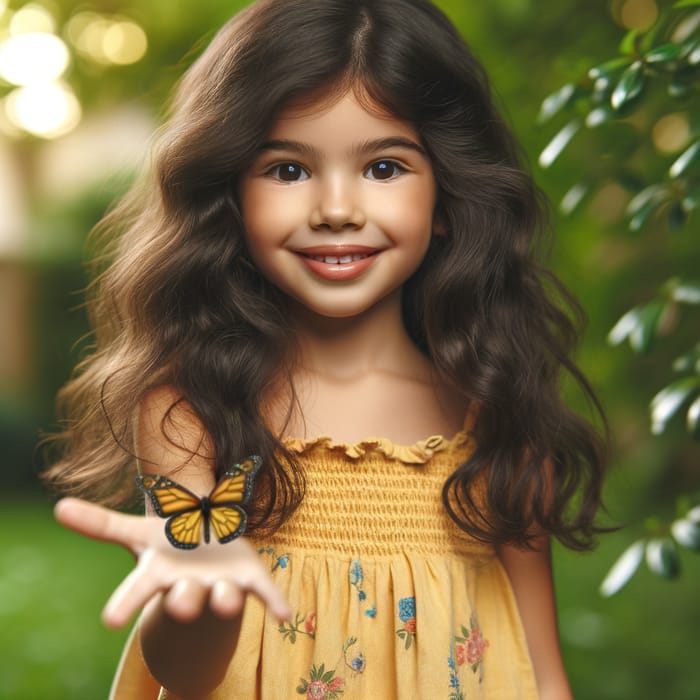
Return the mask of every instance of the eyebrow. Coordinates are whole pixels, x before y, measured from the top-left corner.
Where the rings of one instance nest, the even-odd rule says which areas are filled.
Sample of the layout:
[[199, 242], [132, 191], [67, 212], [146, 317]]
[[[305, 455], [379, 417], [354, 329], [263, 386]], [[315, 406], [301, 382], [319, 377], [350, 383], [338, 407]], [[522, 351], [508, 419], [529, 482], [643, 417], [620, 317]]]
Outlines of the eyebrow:
[[[426, 157], [425, 149], [414, 141], [401, 137], [389, 137], [385, 138], [365, 141], [352, 146], [352, 154], [366, 155], [380, 151], [394, 148], [407, 149]], [[318, 149], [309, 144], [292, 140], [278, 139], [265, 142], [260, 148], [260, 152], [273, 151], [288, 151], [311, 156], [319, 156]]]

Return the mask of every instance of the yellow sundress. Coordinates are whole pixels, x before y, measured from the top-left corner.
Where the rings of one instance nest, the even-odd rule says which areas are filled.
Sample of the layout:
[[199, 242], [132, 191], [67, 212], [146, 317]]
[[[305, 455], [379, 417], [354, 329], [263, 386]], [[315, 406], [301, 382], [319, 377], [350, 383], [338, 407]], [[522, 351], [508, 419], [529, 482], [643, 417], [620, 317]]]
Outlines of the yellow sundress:
[[[370, 439], [355, 445], [338, 444], [325, 437], [307, 441], [291, 440], [286, 443], [305, 470], [307, 486], [303, 504], [277, 534], [266, 541], [253, 540], [293, 610], [292, 620], [280, 625], [253, 595], [247, 599], [239, 642], [224, 682], [206, 700], [291, 700], [295, 698], [337, 700], [529, 700], [537, 697], [534, 675], [516, 605], [508, 579], [492, 547], [471, 539], [448, 518], [441, 501], [441, 488], [446, 478], [474, 447], [466, 430], [449, 440], [437, 435], [412, 446], [397, 446], [384, 439]], [[134, 637], [127, 648], [112, 693], [113, 698], [176, 699], [155, 684], [142, 665]]]

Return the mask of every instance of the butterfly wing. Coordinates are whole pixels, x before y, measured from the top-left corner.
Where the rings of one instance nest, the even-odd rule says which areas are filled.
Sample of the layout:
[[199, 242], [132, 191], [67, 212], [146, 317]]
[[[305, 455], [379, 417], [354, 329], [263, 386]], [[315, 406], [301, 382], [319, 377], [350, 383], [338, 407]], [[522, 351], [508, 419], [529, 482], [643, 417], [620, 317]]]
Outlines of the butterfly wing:
[[252, 456], [240, 464], [235, 465], [227, 471], [222, 479], [213, 490], [209, 497], [210, 504], [209, 523], [218, 541], [224, 543], [233, 540], [244, 533], [247, 523], [247, 514], [240, 506], [248, 501], [252, 493], [254, 478], [261, 464], [261, 459], [257, 456]]
[[165, 529], [166, 535], [168, 539], [175, 547], [183, 549], [191, 549], [195, 548], [200, 544], [204, 515], [202, 509], [197, 509], [175, 515], [166, 522]]
[[199, 498], [187, 489], [166, 477], [153, 475], [136, 475], [136, 481], [138, 486], [149, 498], [157, 514], [164, 518], [200, 507], [201, 502]]
[[171, 543], [178, 548], [188, 549], [195, 548], [200, 543], [203, 520], [203, 515], [200, 499], [187, 489], [166, 477], [153, 475], [136, 475], [136, 481], [138, 486], [149, 498], [157, 514], [163, 518], [169, 518], [165, 526], [166, 535]]
[[251, 456], [245, 461], [230, 468], [210, 494], [209, 499], [213, 507], [220, 505], [245, 504], [249, 499], [252, 493], [254, 478], [261, 464], [261, 459], [257, 456]]
[[217, 506], [211, 508], [209, 516], [209, 523], [217, 540], [222, 544], [233, 540], [242, 535], [245, 530], [247, 523], [247, 515], [243, 509], [235, 505], [228, 506]]

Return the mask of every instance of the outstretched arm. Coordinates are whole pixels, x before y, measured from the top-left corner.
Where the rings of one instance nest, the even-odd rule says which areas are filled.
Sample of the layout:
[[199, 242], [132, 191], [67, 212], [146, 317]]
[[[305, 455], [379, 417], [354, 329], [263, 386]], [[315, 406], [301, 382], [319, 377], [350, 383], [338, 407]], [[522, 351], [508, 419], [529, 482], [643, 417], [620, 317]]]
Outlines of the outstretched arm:
[[572, 700], [573, 696], [562, 660], [557, 626], [553, 580], [552, 575], [550, 542], [548, 537], [542, 537], [537, 541], [535, 550], [529, 551], [506, 545], [499, 547], [498, 555], [509, 577], [519, 610], [525, 633], [541, 700]]
[[[71, 497], [56, 505], [56, 519], [72, 530], [94, 539], [120, 544], [130, 550], [138, 560], [136, 566], [115, 591], [103, 611], [103, 620], [109, 627], [122, 627], [138, 610], [144, 610], [139, 624], [142, 652], [150, 672], [162, 685], [186, 700], [206, 694], [221, 682], [236, 646], [240, 625], [240, 617], [247, 593], [257, 595], [281, 621], [289, 616], [287, 605], [252, 546], [243, 538], [222, 545], [215, 541], [192, 550], [174, 548], [165, 537], [163, 520], [153, 515], [144, 517], [121, 514]], [[144, 402], [139, 420], [138, 449], [143, 471], [172, 474], [177, 469], [177, 481], [196, 494], [205, 495], [214, 486], [214, 476], [209, 448], [201, 425], [186, 407], [178, 408], [169, 425], [171, 440], [163, 437], [162, 418], [171, 402], [170, 397], [161, 393]]]

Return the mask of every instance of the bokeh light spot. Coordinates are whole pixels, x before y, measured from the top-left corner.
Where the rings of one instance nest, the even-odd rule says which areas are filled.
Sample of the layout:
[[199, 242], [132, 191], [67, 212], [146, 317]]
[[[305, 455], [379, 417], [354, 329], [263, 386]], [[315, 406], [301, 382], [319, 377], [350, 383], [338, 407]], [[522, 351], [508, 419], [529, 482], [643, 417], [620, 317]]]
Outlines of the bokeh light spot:
[[660, 153], [669, 154], [677, 153], [687, 145], [690, 139], [690, 127], [687, 116], [683, 114], [668, 114], [658, 120], [655, 124], [652, 130], [652, 140], [655, 147]]
[[104, 35], [102, 45], [104, 54], [113, 64], [124, 65], [135, 63], [145, 55], [148, 44], [147, 38], [143, 29], [135, 23], [130, 21], [118, 21], [111, 24]]
[[633, 29], [646, 30], [657, 20], [659, 12], [657, 4], [654, 0], [626, 0], [622, 6], [620, 12], [620, 20], [624, 27], [628, 29]]
[[8, 119], [17, 126], [34, 135], [46, 138], [55, 138], [69, 132], [79, 123], [81, 116], [80, 103], [68, 86], [58, 83], [46, 82], [48, 83], [37, 83], [15, 89], [5, 99], [5, 108]]
[[17, 35], [33, 33], [54, 33], [56, 28], [54, 18], [48, 9], [35, 3], [29, 3], [14, 13], [9, 25], [10, 34], [15, 36]]
[[45, 82], [54, 80], [61, 76], [67, 68], [69, 60], [69, 52], [63, 41], [58, 37], [49, 33], [38, 32], [27, 34], [23, 34], [11, 37], [0, 46], [0, 76], [8, 82], [13, 84], [22, 86], [37, 82]]

